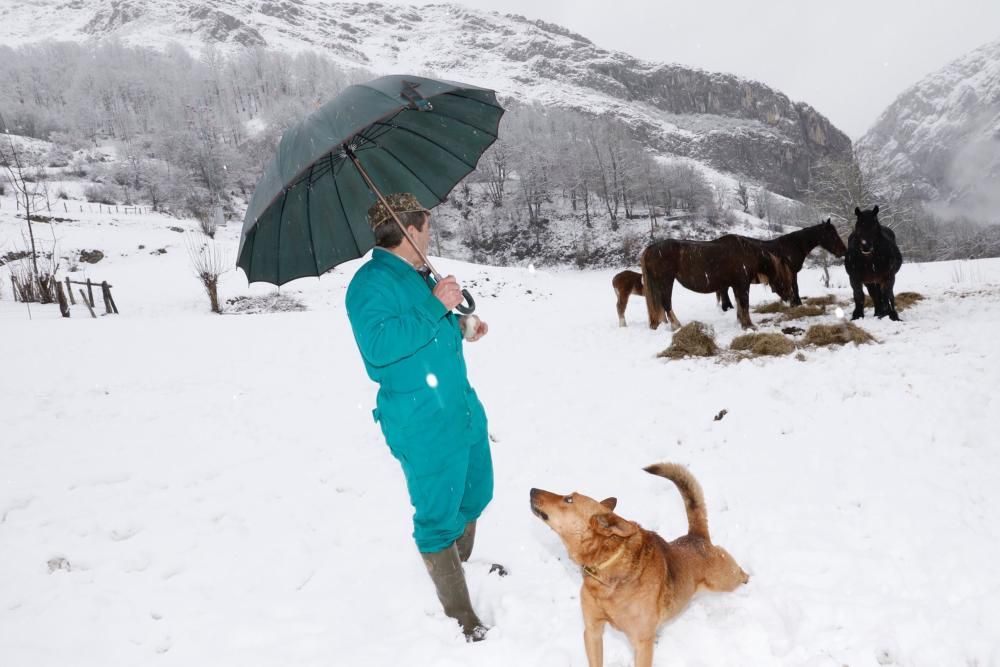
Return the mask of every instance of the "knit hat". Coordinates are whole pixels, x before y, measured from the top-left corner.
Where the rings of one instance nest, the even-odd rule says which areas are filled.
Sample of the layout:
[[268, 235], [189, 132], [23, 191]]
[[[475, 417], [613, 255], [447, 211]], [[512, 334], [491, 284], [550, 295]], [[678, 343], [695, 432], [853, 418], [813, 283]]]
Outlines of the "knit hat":
[[[418, 212], [430, 213], [428, 209], [424, 208], [412, 193], [394, 193], [385, 196], [385, 200], [395, 213]], [[384, 206], [381, 200], [377, 200], [368, 210], [367, 215], [368, 221], [373, 230], [385, 223], [393, 220], [389, 209]]]

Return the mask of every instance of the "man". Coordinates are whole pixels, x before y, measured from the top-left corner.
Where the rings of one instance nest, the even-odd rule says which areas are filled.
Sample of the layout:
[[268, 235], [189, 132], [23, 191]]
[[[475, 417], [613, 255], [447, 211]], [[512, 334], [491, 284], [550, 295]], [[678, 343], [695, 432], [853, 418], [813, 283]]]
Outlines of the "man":
[[[379, 201], [367, 213], [377, 241], [371, 260], [358, 270], [345, 294], [348, 316], [369, 377], [380, 385], [373, 414], [393, 455], [401, 464], [414, 510], [413, 535], [446, 614], [459, 622], [468, 641], [482, 640], [487, 632], [472, 608], [461, 563], [471, 556], [477, 520], [493, 496], [493, 475], [485, 412], [468, 380], [463, 352], [462, 319], [450, 311], [463, 301], [460, 286], [452, 275], [436, 283], [425, 270], [421, 256], [404, 236], [387, 208]], [[411, 193], [396, 193], [385, 198], [421, 251], [426, 252], [430, 235], [430, 214]], [[477, 341], [488, 332], [487, 324], [476, 319], [467, 334], [468, 342]]]

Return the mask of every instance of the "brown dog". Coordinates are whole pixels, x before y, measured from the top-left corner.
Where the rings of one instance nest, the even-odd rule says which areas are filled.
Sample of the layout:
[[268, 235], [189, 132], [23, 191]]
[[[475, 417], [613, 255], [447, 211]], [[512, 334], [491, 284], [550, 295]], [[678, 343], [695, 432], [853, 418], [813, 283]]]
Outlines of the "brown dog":
[[679, 613], [697, 590], [731, 591], [748, 581], [748, 576], [725, 550], [712, 544], [709, 535], [703, 493], [696, 479], [680, 464], [662, 463], [649, 466], [645, 470], [673, 481], [684, 498], [689, 526], [688, 534], [668, 543], [658, 535], [613, 513], [617, 500], [609, 498], [600, 502], [578, 493], [563, 496], [538, 489], [530, 489], [531, 510], [550, 526], [562, 540], [572, 560], [583, 568], [581, 600], [585, 628], [584, 637], [589, 667], [601, 667], [603, 663], [603, 632], [607, 622], [627, 635], [633, 648], [636, 667], [651, 667], [655, 637], [659, 626]]

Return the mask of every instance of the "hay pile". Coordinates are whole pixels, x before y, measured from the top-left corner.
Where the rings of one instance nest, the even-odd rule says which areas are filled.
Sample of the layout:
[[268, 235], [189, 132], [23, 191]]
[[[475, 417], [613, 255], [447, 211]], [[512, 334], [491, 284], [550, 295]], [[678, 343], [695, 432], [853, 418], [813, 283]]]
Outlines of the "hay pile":
[[701, 322], [692, 321], [674, 333], [670, 346], [658, 354], [657, 357], [664, 357], [672, 359], [678, 359], [690, 356], [703, 357], [715, 356], [720, 351], [715, 341], [713, 329]]
[[835, 345], [843, 345], [849, 343], [858, 345], [872, 342], [876, 339], [865, 330], [851, 323], [845, 322], [840, 324], [826, 325], [813, 325], [807, 331], [802, 342], [808, 345], [824, 346]]
[[739, 336], [731, 340], [730, 349], [738, 351], [747, 351], [754, 356], [782, 356], [795, 352], [796, 346], [793, 340], [782, 334], [776, 333], [752, 333]]

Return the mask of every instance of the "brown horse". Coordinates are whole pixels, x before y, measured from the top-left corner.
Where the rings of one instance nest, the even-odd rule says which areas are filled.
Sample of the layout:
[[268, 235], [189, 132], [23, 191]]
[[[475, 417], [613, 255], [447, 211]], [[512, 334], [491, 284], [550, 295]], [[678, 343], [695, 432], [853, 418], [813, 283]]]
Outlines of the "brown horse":
[[[801, 269], [806, 258], [815, 247], [819, 246], [839, 258], [845, 255], [847, 249], [829, 217], [825, 222], [795, 231], [770, 240], [746, 239], [759, 244], [763, 248], [778, 255], [783, 258], [795, 275], [793, 295], [789, 303], [793, 306], [802, 305], [797, 282], [797, 274]], [[716, 293], [723, 312], [733, 307], [726, 289]]]
[[616, 304], [620, 327], [626, 327], [625, 312], [628, 300], [630, 295], [644, 296], [641, 274], [630, 270], [625, 270], [615, 275], [612, 280], [612, 284], [617, 297], [617, 304]]
[[783, 299], [790, 299], [793, 293], [794, 273], [781, 257], [749, 239], [735, 235], [725, 235], [713, 241], [664, 240], [649, 245], [643, 252], [640, 260], [650, 328], [655, 329], [668, 318], [674, 331], [682, 326], [673, 312], [671, 302], [673, 283], [675, 279], [688, 289], [699, 293], [712, 293], [732, 287], [738, 304], [737, 313], [738, 320], [744, 329], [755, 328], [749, 317], [749, 285], [755, 283], [766, 283]]

